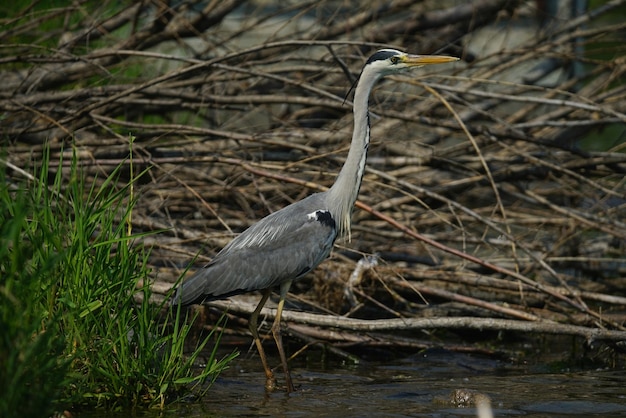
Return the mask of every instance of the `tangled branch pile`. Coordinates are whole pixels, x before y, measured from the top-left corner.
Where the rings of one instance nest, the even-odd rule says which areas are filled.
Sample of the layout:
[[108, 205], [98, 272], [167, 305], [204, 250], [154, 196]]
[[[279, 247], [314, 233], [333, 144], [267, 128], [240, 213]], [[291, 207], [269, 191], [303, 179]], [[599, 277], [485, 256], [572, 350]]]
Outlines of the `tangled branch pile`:
[[[306, 324], [290, 327], [299, 336], [351, 343], [416, 344], [415, 331], [393, 340], [385, 329], [464, 328], [563, 333], [610, 341], [625, 341], [626, 301], [626, 108], [623, 1], [613, 1], [575, 15], [548, 16], [532, 2], [491, 0], [469, 2], [401, 1], [350, 2], [329, 0], [288, 4], [233, 0], [214, 2], [131, 2], [124, 7], [107, 0], [74, 2], [66, 8], [40, 10], [37, 3], [3, 19], [0, 98], [3, 157], [11, 177], [27, 175], [48, 145], [61, 168], [69, 153], [77, 152], [91, 181], [102, 181], [117, 164], [127, 165], [129, 179], [140, 170], [147, 170], [134, 187], [140, 199], [133, 217], [135, 231], [162, 231], [141, 241], [151, 247], [157, 290], [166, 291], [198, 253], [196, 266], [202, 265], [238, 232], [265, 215], [331, 184], [346, 154], [353, 127], [349, 92], [368, 53], [387, 45], [413, 52], [448, 54], [463, 58], [457, 65], [437, 66], [379, 84], [371, 100], [372, 143], [358, 207], [354, 212], [352, 242], [338, 242], [332, 257], [295, 287], [292, 299], [324, 316], [286, 313], [286, 319]], [[244, 297], [230, 312], [249, 309]], [[350, 317], [369, 319], [368, 327]], [[325, 332], [343, 328], [346, 334]]]

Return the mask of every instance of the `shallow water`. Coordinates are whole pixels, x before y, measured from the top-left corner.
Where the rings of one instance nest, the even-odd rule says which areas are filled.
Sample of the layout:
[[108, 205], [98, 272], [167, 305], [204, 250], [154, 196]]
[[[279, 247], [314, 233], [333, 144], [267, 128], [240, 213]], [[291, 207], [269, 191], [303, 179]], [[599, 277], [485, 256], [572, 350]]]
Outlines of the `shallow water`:
[[[217, 380], [201, 403], [178, 404], [161, 413], [153, 412], [139, 413], [132, 416], [157, 417], [192, 417], [199, 418], [231, 416], [312, 417], [353, 417], [374, 416], [397, 417], [476, 417], [475, 406], [458, 406], [451, 402], [452, 394], [459, 390], [484, 394], [490, 398], [495, 417], [626, 417], [626, 373], [622, 370], [605, 370], [551, 371], [546, 365], [520, 366], [501, 361], [440, 350], [433, 350], [393, 360], [370, 362], [356, 366], [320, 359], [313, 356], [293, 362], [292, 377], [298, 389], [293, 395], [280, 391], [267, 394], [264, 389], [264, 375], [257, 353], [253, 350], [249, 353], [242, 353]], [[116, 418], [127, 417], [129, 413], [89, 413], [74, 415], [78, 418]], [[277, 372], [279, 386], [283, 382], [282, 373]], [[279, 364], [278, 358], [270, 358], [270, 364]]]
[[[206, 417], [221, 416], [286, 416], [305, 417], [330, 416], [353, 417], [376, 415], [390, 417], [456, 417], [475, 416], [475, 406], [457, 406], [450, 401], [455, 390], [475, 391], [490, 397], [495, 416], [562, 417], [626, 417], [626, 373], [622, 371], [599, 370], [571, 372], [537, 372], [527, 368], [511, 367], [501, 362], [441, 351], [432, 351], [389, 362], [381, 361], [358, 366], [307, 364], [296, 364], [291, 373], [299, 391], [289, 395], [283, 392], [266, 393], [263, 388], [264, 378], [258, 358], [243, 354], [216, 382], [202, 405], [180, 405], [167, 412], [166, 416]], [[277, 373], [280, 385], [283, 376]]]

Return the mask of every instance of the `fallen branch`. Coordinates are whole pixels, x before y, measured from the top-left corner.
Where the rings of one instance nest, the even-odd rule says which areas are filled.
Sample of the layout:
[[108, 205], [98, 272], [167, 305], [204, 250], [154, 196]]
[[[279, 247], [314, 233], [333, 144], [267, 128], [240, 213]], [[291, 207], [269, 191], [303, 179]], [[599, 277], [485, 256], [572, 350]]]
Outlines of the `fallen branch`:
[[[283, 314], [283, 321], [292, 322], [314, 326], [328, 327], [355, 332], [399, 331], [431, 329], [458, 329], [482, 331], [507, 331], [579, 336], [585, 338], [588, 343], [595, 341], [626, 341], [626, 331], [617, 331], [564, 324], [545, 320], [527, 321], [493, 318], [459, 317], [437, 318], [402, 318], [366, 320], [327, 315], [323, 315], [285, 310]], [[228, 301], [214, 301], [209, 304], [231, 312], [236, 312], [244, 314], [251, 314], [256, 306], [251, 303], [230, 300]], [[277, 310], [275, 308], [264, 308], [260, 314], [273, 319]]]

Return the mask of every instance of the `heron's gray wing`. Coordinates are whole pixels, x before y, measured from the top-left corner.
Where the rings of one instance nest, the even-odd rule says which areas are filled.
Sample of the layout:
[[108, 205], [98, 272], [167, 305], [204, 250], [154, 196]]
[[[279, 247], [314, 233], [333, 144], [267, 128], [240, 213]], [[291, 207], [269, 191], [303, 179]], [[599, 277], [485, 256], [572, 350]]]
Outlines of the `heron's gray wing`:
[[184, 305], [201, 300], [207, 300], [227, 297], [231, 295], [272, 287], [284, 281], [296, 279], [314, 268], [329, 255], [336, 236], [335, 223], [328, 211], [320, 208], [311, 210], [311, 202], [306, 199], [270, 215], [253, 225], [232, 241], [207, 265], [198, 271], [180, 287], [175, 297], [175, 301]]

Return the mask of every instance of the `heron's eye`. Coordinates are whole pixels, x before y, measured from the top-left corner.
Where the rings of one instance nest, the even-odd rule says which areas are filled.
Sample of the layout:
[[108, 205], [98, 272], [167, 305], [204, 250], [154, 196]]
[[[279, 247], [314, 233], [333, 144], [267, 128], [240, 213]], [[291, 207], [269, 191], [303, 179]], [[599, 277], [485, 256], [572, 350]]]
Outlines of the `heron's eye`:
[[392, 64], [394, 64], [394, 65], [399, 63], [400, 61], [400, 57], [398, 56], [392, 56], [390, 59]]

